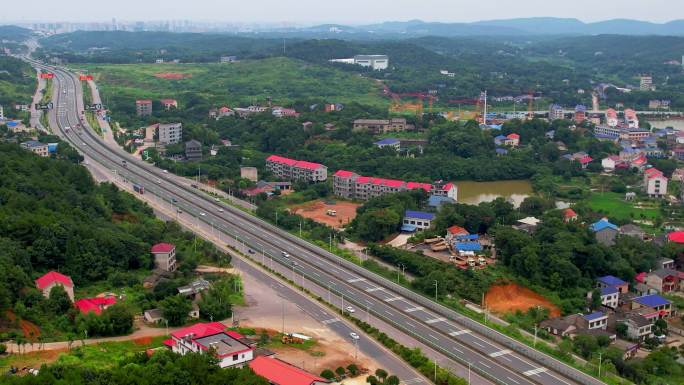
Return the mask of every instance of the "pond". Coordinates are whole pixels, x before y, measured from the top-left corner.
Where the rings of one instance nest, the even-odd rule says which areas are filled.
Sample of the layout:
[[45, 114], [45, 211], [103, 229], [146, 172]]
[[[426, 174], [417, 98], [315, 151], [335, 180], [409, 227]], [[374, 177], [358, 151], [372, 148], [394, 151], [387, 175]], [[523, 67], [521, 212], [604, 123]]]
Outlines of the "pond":
[[655, 128], [662, 128], [671, 127], [675, 129], [676, 130], [684, 130], [684, 120], [677, 119], [674, 119], [670, 120], [657, 120], [649, 121], [650, 124]]
[[533, 194], [532, 186], [529, 180], [509, 180], [507, 181], [479, 182], [469, 181], [456, 182], [458, 189], [458, 203], [477, 204], [484, 202], [490, 202], [501, 196], [512, 203], [517, 209], [524, 199]]

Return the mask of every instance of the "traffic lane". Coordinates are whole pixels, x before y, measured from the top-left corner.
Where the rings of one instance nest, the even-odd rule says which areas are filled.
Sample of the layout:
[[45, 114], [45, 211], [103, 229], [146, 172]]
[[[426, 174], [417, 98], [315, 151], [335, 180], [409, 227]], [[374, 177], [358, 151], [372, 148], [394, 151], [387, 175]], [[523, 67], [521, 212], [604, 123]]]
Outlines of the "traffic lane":
[[[350, 291], [347, 291], [348, 295], [352, 296], [354, 294]], [[338, 273], [340, 272], [338, 271], [337, 271]]]

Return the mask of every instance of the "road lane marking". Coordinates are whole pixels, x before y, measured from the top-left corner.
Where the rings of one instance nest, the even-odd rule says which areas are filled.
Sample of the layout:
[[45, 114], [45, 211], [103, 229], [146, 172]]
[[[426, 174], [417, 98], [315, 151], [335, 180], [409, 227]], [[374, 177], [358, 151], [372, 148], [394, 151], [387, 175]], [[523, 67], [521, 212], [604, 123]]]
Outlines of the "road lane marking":
[[355, 278], [347, 280], [348, 283], [354, 283], [359, 282], [366, 281], [366, 278], [364, 278], [358, 277], [360, 278]]
[[326, 325], [341, 321], [337, 318], [333, 318], [331, 319], [330, 319], [322, 321], [320, 322]]
[[385, 311], [388, 315], [393, 316], [395, 315], [390, 312], [386, 310], [387, 311]]
[[464, 334], [472, 333], [472, 331], [468, 329], [461, 329], [463, 330], [453, 331], [448, 334], [451, 336], [458, 336]]
[[431, 334], [429, 334], [429, 336], [437, 341], [439, 341], [439, 339], [435, 336]]
[[439, 317], [425, 321], [425, 323], [430, 324], [434, 324], [434, 323], [446, 321], [447, 319], [443, 317]]
[[473, 343], [481, 347], [482, 348], [486, 347], [485, 346], [476, 341], [472, 341]]
[[463, 354], [463, 351], [455, 347], [452, 347], [453, 350], [459, 353]]
[[402, 382], [402, 383], [406, 385], [410, 385], [414, 384], [423, 383], [424, 381], [423, 379], [419, 378], [414, 378], [412, 379], [406, 380]]
[[373, 287], [365, 290], [366, 292], [370, 292], [381, 291], [385, 289], [382, 287]]
[[400, 300], [404, 299], [402, 298], [404, 297], [397, 296], [395, 297], [388, 298], [383, 301], [388, 302], [392, 302]]
[[407, 321], [405, 323], [411, 327], [413, 328], [417, 327], [415, 325]]
[[523, 372], [523, 375], [528, 376], [537, 375], [540, 373], [546, 372], [548, 369], [543, 367], [539, 367], [539, 368], [534, 369]]
[[405, 309], [405, 312], [410, 313], [417, 311], [423, 310], [425, 308], [421, 307], [415, 307], [411, 308]]
[[505, 350], [501, 350], [490, 354], [488, 355], [493, 358], [498, 357], [503, 355], [512, 353], [512, 351], [507, 349], [503, 349]]
[[479, 361], [480, 364], [485, 367], [489, 369], [492, 369], [490, 368], [492, 367], [487, 364], [481, 361]]
[[507, 379], [516, 384], [519, 384], [519, 382], [512, 378], [507, 376]]

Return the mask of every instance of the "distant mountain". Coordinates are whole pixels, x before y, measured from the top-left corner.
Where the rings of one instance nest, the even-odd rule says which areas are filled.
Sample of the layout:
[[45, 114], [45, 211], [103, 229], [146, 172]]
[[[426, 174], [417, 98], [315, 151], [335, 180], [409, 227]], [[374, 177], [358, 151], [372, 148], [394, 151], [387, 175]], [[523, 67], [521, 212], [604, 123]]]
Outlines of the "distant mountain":
[[18, 41], [22, 41], [31, 36], [32, 32], [31, 30], [16, 26], [12, 25], [0, 25], [0, 40]]
[[389, 37], [404, 36], [410, 37], [431, 36], [442, 36], [446, 37], [461, 36], [513, 36], [536, 35], [590, 35], [603, 34], [626, 35], [661, 35], [684, 36], [684, 20], [677, 20], [662, 24], [636, 20], [624, 19], [619, 19], [588, 23], [571, 18], [538, 17], [540, 18], [522, 18], [503, 20], [491, 20], [468, 23], [453, 23], [425, 22], [418, 20], [413, 20], [402, 22], [395, 21], [357, 26], [335, 25], [333, 30], [330, 25], [296, 29], [300, 33], [330, 32], [334, 31], [342, 37], [347, 34], [356, 35], [375, 34]]

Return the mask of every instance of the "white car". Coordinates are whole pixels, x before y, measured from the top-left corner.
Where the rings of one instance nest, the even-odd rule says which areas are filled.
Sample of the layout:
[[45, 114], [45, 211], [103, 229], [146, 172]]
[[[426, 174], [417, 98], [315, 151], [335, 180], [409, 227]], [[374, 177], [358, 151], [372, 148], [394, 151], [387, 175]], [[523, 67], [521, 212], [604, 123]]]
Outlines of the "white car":
[[289, 258], [290, 256], [287, 252], [283, 251], [282, 252], [282, 256], [285, 258]]
[[200, 212], [201, 217], [202, 216], [206, 216], [206, 213], [202, 212]]
[[222, 212], [223, 214], [224, 210], [223, 208], [219, 208], [218, 210], [221, 214]]
[[355, 340], [359, 340], [360, 338], [358, 334], [354, 332], [351, 332], [350, 335], [351, 338]]
[[349, 306], [345, 308], [345, 311], [349, 313], [350, 313], [350, 314], [355, 312], [355, 309], [353, 307]]
[[159, 178], [157, 181], [157, 184], [161, 184], [162, 182]]
[[163, 170], [164, 173], [168, 173], [168, 170]]

